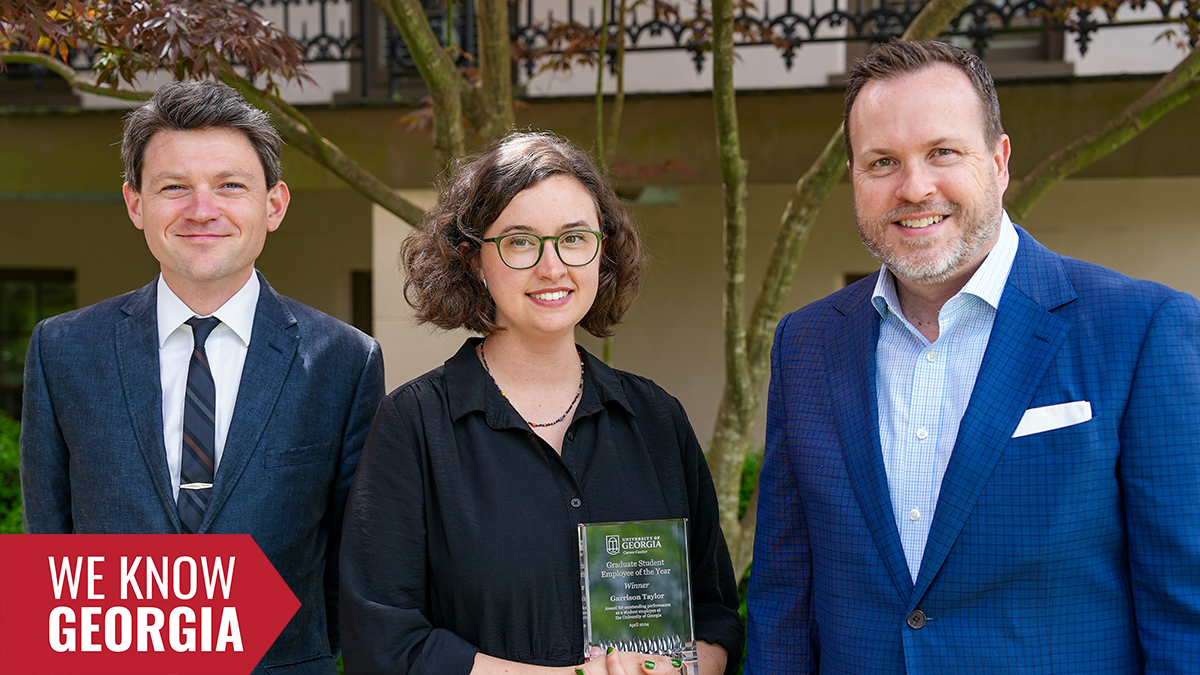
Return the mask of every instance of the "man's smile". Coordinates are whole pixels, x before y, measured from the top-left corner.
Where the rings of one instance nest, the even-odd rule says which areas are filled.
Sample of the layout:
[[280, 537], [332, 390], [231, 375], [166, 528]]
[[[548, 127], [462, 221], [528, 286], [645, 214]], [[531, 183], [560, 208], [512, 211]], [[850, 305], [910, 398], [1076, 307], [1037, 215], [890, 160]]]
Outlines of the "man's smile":
[[936, 215], [918, 219], [904, 219], [897, 221], [900, 226], [913, 229], [923, 229], [944, 220], [947, 216], [943, 215]]

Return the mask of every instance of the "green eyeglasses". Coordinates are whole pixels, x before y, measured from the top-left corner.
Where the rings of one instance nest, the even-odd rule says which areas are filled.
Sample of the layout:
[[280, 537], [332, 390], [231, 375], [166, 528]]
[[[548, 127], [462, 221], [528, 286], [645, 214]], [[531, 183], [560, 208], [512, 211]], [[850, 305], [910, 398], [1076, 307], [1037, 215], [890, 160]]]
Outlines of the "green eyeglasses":
[[543, 254], [545, 241], [553, 241], [556, 253], [564, 265], [576, 267], [584, 266], [592, 262], [598, 253], [600, 242], [605, 233], [591, 230], [569, 230], [554, 236], [539, 236], [531, 233], [517, 232], [481, 240], [495, 243], [502, 262], [510, 268], [520, 270], [532, 268], [538, 264]]

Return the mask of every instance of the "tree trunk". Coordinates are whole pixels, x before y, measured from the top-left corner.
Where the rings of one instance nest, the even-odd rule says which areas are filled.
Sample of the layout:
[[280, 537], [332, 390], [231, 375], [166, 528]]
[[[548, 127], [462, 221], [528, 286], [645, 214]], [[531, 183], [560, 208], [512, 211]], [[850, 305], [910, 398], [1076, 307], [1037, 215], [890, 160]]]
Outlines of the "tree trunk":
[[738, 499], [741, 477], [757, 396], [751, 385], [747, 358], [744, 321], [746, 230], [747, 166], [741, 152], [733, 74], [734, 62], [734, 0], [715, 0], [713, 6], [713, 95], [719, 156], [724, 188], [724, 252], [725, 282], [724, 297], [725, 385], [712, 445], [708, 459], [718, 491], [722, 527], [735, 559], [740, 562], [749, 546], [743, 544], [746, 533], [738, 524]]
[[486, 142], [502, 136], [515, 126], [513, 103], [513, 72], [512, 49], [509, 27], [509, 3], [504, 0], [480, 0], [476, 5], [476, 22], [479, 39], [478, 44], [479, 81], [472, 89], [466, 102], [468, 118], [479, 134], [482, 140]]
[[[761, 403], [761, 392], [767, 373], [774, 326], [779, 320], [811, 227], [824, 199], [843, 176], [846, 166], [843, 130], [839, 127], [818, 159], [796, 184], [795, 193], [781, 218], [780, 230], [749, 323], [743, 324], [742, 302], [745, 272], [745, 170], [737, 144], [735, 104], [731, 62], [726, 69], [721, 64], [723, 43], [727, 43], [731, 59], [733, 18], [731, 0], [720, 0], [714, 4], [714, 101], [718, 111], [718, 140], [726, 186], [726, 282], [725, 296], [726, 383], [718, 411], [709, 458], [721, 511], [721, 521], [739, 579], [751, 563], [758, 491], [756, 479], [744, 517], [737, 518], [742, 474], [750, 447], [754, 419]], [[968, 0], [931, 0], [902, 37], [911, 40], [933, 39], [966, 4]], [[740, 187], [736, 187], [737, 175], [731, 182], [729, 168], [741, 172]], [[731, 223], [741, 218], [740, 232], [734, 232]], [[731, 128], [722, 116], [733, 120]], [[739, 200], [741, 205], [733, 206], [731, 200]]]
[[380, 205], [414, 227], [421, 227], [425, 210], [406, 199], [323, 136], [301, 112], [275, 95], [269, 95], [254, 87], [250, 81], [227, 72], [222, 80], [240, 91], [251, 104], [272, 114], [282, 137], [289, 145], [303, 152], [343, 180], [348, 185], [371, 201]]
[[627, 0], [619, 0], [617, 14], [617, 25], [618, 29], [616, 51], [616, 87], [613, 102], [613, 108], [610, 115], [610, 124], [607, 136], [608, 140], [606, 147], [607, 157], [603, 160], [606, 166], [610, 165], [617, 152], [625, 97], [625, 74], [624, 70], [626, 45], [625, 40], [626, 31], [625, 27], [628, 16]]
[[[608, 11], [612, 0], [601, 0], [601, 18], [598, 43], [596, 82], [594, 100], [595, 144], [595, 157], [602, 170], [607, 173], [608, 166], [604, 135], [604, 94], [603, 90], [604, 76], [604, 64], [608, 49], [608, 29], [610, 21]], [[606, 357], [605, 362], [609, 363]]]
[[[625, 22], [627, 18], [627, 0], [619, 0], [617, 15], [612, 23], [617, 27], [617, 41], [615, 53], [616, 88], [607, 134], [604, 125], [604, 58], [608, 51], [608, 14], [611, 0], [605, 0], [602, 4], [602, 16], [597, 63], [597, 75], [594, 105], [595, 113], [596, 159], [603, 173], [608, 175], [617, 150], [625, 96], [624, 76], [625, 56]], [[603, 338], [602, 351], [602, 360], [608, 365], [613, 365], [615, 350], [615, 335], [610, 335]]]

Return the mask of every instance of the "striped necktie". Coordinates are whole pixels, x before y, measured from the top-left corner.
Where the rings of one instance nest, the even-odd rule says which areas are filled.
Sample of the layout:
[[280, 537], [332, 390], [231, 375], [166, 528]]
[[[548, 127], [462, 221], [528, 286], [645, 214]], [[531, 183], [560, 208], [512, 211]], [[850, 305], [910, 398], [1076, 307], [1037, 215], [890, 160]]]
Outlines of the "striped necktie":
[[202, 318], [194, 317], [185, 322], [193, 328], [194, 346], [188, 372], [184, 410], [182, 453], [179, 496], [177, 502], [178, 514], [185, 533], [196, 533], [203, 519], [212, 489], [215, 467], [215, 385], [205, 349], [205, 341], [221, 321], [214, 317]]

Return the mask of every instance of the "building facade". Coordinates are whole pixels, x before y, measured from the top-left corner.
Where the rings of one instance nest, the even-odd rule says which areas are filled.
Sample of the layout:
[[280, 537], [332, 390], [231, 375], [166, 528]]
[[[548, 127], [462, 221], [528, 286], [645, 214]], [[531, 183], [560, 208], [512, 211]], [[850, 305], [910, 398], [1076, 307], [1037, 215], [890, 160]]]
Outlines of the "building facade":
[[[617, 181], [644, 236], [651, 263], [641, 294], [615, 339], [614, 366], [649, 376], [682, 400], [701, 439], [710, 437], [723, 383], [722, 310], [722, 196], [710, 94], [711, 61], [697, 70], [696, 53], [682, 47], [631, 51]], [[157, 273], [157, 264], [127, 217], [120, 197], [121, 169], [118, 152], [124, 103], [72, 94], [60, 81], [10, 77], [0, 85], [0, 281], [3, 286], [3, 389], [8, 410], [18, 393], [25, 332], [40, 315], [92, 303], [143, 285]], [[1125, 146], [1054, 188], [1021, 224], [1056, 251], [1200, 295], [1200, 210], [1195, 206], [1200, 189], [1200, 100], [1177, 108]], [[402, 297], [396, 250], [410, 226], [372, 204], [297, 150], [285, 148], [282, 165], [294, 199], [282, 227], [270, 236], [258, 266], [279, 291], [372, 332], [383, 344], [389, 389], [439, 364], [456, 350], [463, 337], [414, 325]], [[1186, 53], [1156, 37], [1163, 25], [1098, 30], [1084, 52], [1070, 33], [1021, 34], [996, 41], [987, 58], [997, 77], [1006, 130], [1013, 139], [1012, 174], [1019, 179], [1052, 151], [1106, 121], [1147, 90]], [[743, 152], [749, 164], [748, 302], [752, 302], [783, 211], [797, 181], [841, 122], [844, 68], [870, 44], [847, 37], [844, 31], [795, 48], [790, 66], [776, 45], [744, 45], [736, 75]], [[439, 171], [429, 139], [401, 123], [419, 93], [419, 82], [376, 52], [363, 57], [317, 63], [313, 71], [322, 86], [288, 93], [323, 133], [385, 181], [426, 205]], [[797, 308], [878, 267], [857, 238], [848, 182], [841, 183], [824, 204], [803, 254], [785, 310]], [[526, 86], [526, 102], [517, 112], [518, 126], [555, 131], [588, 148], [593, 144], [595, 68], [577, 67], [569, 74], [530, 71], [518, 64], [515, 77]], [[292, 6], [289, 33], [312, 36], [317, 25], [340, 25], [310, 12], [338, 9], [346, 38], [362, 27], [385, 35], [382, 21], [359, 5], [331, 2]], [[563, 6], [522, 4], [515, 27], [529, 26], [552, 14], [585, 23], [600, 10], [564, 0]], [[471, 38], [462, 17], [450, 17], [460, 41]], [[598, 342], [580, 330], [580, 343], [598, 352]]]

